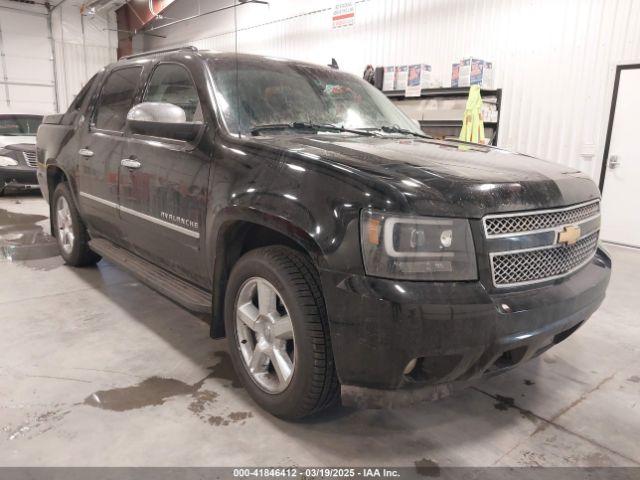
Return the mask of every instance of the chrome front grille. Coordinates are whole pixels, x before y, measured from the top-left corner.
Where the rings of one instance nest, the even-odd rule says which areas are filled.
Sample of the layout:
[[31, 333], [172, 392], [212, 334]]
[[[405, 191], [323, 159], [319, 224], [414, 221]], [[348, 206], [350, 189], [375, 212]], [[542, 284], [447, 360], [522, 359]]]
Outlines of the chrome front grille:
[[572, 245], [561, 245], [537, 249], [491, 255], [491, 263], [493, 274], [494, 286], [513, 286], [558, 278], [576, 270], [591, 260], [596, 250], [598, 241], [598, 232], [596, 231]]
[[[553, 280], [570, 274], [588, 263], [594, 256], [597, 249], [600, 224], [600, 204], [598, 200], [564, 208], [506, 214], [487, 215], [482, 219], [489, 258], [493, 285], [498, 288], [520, 286]], [[575, 238], [566, 235], [573, 233]]]
[[600, 204], [598, 200], [590, 203], [575, 206], [562, 209], [548, 210], [531, 213], [496, 215], [491, 215], [484, 218], [484, 223], [485, 233], [488, 238], [555, 229], [555, 228], [566, 225], [579, 223], [592, 218], [597, 217], [600, 213]]
[[26, 163], [31, 167], [36, 167], [37, 165], [37, 156], [36, 152], [22, 152], [24, 158]]

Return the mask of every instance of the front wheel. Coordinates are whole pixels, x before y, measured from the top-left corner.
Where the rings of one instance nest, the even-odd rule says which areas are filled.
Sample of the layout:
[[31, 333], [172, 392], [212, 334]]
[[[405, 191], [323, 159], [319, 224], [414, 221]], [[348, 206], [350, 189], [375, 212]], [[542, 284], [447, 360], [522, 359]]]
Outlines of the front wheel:
[[237, 262], [230, 275], [225, 301], [225, 324], [231, 357], [236, 371], [248, 392], [259, 405], [276, 416], [289, 419], [299, 419], [316, 413], [338, 403], [340, 390], [334, 365], [327, 319], [322, 293], [315, 269], [307, 257], [292, 249], [280, 246], [271, 246], [250, 251]]
[[99, 255], [89, 249], [89, 237], [84, 224], [76, 208], [69, 188], [66, 182], [62, 182], [57, 185], [52, 198], [52, 211], [53, 227], [60, 253], [67, 264], [78, 267], [93, 265], [101, 259]]

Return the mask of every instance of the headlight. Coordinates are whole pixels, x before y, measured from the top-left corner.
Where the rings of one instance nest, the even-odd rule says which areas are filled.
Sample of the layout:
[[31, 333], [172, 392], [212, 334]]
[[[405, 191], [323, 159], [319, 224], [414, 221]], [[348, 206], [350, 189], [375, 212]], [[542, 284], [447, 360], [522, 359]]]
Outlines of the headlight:
[[477, 268], [473, 241], [468, 220], [449, 218], [396, 216], [370, 210], [364, 210], [361, 215], [361, 239], [365, 269], [368, 275], [395, 279], [445, 281], [460, 280], [477, 280]]
[[13, 166], [17, 166], [18, 162], [12, 158], [4, 156], [0, 156], [0, 167]]

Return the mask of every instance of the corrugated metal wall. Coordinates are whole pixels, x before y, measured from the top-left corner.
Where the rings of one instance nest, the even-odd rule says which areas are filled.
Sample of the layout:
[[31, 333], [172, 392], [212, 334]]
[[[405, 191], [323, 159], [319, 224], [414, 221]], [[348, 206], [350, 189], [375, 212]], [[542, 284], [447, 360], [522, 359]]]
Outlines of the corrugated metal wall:
[[[385, 65], [425, 62], [431, 64], [436, 74], [447, 86], [451, 63], [467, 56], [475, 56], [495, 62], [497, 86], [503, 88], [500, 146], [559, 162], [583, 170], [598, 179], [616, 64], [640, 61], [640, 0], [367, 0], [356, 2], [356, 26], [338, 30], [332, 30], [331, 15], [334, 1], [271, 0], [269, 6], [250, 4], [237, 8], [239, 51], [328, 63], [333, 56], [343, 69], [360, 75], [366, 64]], [[145, 48], [187, 43], [216, 50], [234, 50], [233, 14], [232, 10], [157, 30], [168, 39], [145, 37]], [[230, 0], [175, 2], [165, 14], [170, 18], [181, 18], [230, 4]]]
[[116, 60], [117, 42], [115, 14], [112, 12], [104, 15], [84, 16], [80, 14], [80, 6], [69, 2], [65, 2], [55, 9], [51, 15], [53, 37], [56, 62], [56, 83], [58, 90], [59, 109], [64, 112], [75, 96], [90, 77], [104, 66]]

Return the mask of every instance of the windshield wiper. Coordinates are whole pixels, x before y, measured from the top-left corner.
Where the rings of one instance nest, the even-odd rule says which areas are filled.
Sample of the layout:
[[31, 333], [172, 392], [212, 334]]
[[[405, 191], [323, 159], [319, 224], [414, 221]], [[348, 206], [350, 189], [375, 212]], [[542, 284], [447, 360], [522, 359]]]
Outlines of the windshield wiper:
[[292, 124], [287, 124], [283, 123], [281, 124], [275, 123], [273, 124], [265, 124], [256, 126], [251, 129], [251, 134], [255, 136], [260, 134], [260, 132], [270, 130], [282, 130], [294, 128]]
[[396, 133], [415, 136], [421, 138], [432, 139], [434, 137], [425, 134], [416, 132], [411, 130], [402, 128], [396, 125], [386, 125], [378, 128], [382, 131], [386, 133]]
[[283, 130], [288, 129], [299, 130], [326, 131], [351, 133], [366, 136], [377, 136], [375, 133], [363, 130], [345, 128], [345, 127], [332, 124], [325, 124], [309, 122], [291, 122], [293, 123], [267, 124], [255, 126], [251, 130], [251, 134], [255, 136], [260, 134], [260, 132], [270, 130]]

